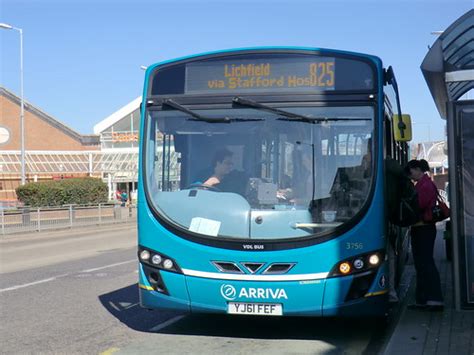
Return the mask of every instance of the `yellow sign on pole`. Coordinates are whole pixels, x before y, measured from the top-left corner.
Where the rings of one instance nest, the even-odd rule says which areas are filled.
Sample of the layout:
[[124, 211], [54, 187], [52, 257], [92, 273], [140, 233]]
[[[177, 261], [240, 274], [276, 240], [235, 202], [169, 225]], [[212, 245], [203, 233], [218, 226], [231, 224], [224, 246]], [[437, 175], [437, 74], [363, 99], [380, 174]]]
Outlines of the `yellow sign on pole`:
[[400, 142], [408, 142], [412, 140], [412, 130], [411, 119], [410, 115], [406, 114], [400, 115], [394, 115], [392, 121], [393, 133], [395, 141]]

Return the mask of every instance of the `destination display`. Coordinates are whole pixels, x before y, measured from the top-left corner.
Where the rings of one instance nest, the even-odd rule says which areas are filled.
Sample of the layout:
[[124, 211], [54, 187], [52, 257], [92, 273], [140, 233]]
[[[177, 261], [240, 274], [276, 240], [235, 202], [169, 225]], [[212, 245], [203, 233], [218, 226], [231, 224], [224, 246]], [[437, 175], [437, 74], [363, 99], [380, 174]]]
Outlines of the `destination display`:
[[334, 58], [320, 57], [309, 57], [301, 58], [296, 62], [290, 58], [250, 60], [233, 60], [190, 63], [186, 65], [185, 84], [185, 94], [218, 92], [222, 93], [231, 92], [285, 91], [308, 91], [335, 90], [336, 67]]
[[352, 91], [362, 92], [375, 91], [375, 69], [366, 61], [347, 57], [292, 54], [269, 53], [261, 54], [231, 55], [222, 57], [199, 60], [191, 60], [187, 62], [158, 68], [152, 76], [152, 81], [150, 91], [151, 95], [176, 95], [186, 94], [199, 95], [253, 93], [262, 94], [271, 93], [306, 93]]

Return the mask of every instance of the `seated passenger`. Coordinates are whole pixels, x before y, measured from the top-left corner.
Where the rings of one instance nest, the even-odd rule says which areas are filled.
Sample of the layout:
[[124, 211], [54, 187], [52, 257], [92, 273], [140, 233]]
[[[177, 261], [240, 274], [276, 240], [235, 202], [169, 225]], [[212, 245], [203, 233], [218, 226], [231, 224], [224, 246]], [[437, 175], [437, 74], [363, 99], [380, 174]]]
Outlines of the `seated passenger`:
[[[277, 194], [277, 198], [284, 201], [285, 200], [298, 205], [306, 205], [310, 203], [312, 199], [313, 189], [313, 173], [311, 152], [306, 150], [297, 150], [293, 156], [296, 168], [293, 174], [291, 185], [286, 181], [278, 191]], [[285, 176], [286, 179], [290, 178]]]

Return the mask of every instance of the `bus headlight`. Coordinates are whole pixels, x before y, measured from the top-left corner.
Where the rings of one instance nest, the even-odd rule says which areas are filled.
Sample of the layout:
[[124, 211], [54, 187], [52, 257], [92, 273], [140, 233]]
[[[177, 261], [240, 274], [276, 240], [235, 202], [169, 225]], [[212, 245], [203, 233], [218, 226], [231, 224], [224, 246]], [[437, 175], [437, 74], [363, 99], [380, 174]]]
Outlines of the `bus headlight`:
[[339, 262], [333, 267], [328, 276], [329, 277], [333, 277], [344, 276], [366, 272], [375, 269], [380, 266], [382, 259], [383, 261], [384, 253], [381, 249], [380, 251], [372, 252], [364, 254], [354, 256], [343, 260]]
[[171, 269], [173, 267], [173, 263], [170, 259], [166, 259], [163, 263], [164, 268], [167, 269]]
[[155, 269], [159, 269], [172, 272], [181, 273], [181, 270], [175, 261], [171, 258], [163, 254], [153, 250], [139, 246], [138, 255], [140, 262]]
[[150, 256], [150, 252], [147, 250], [142, 250], [139, 255], [140, 259], [140, 260], [144, 261], [149, 260]]
[[161, 263], [162, 259], [162, 257], [160, 255], [156, 254], [154, 256], [153, 254], [152, 260], [151, 260], [153, 264], [158, 265]]
[[379, 264], [380, 260], [379, 256], [376, 254], [372, 254], [369, 258], [369, 263], [374, 266]]
[[[361, 258], [356, 258], [353, 263], [354, 267], [358, 270], [362, 269], [364, 266], [365, 265], [363, 259]], [[370, 260], [369, 261], [370, 263]]]

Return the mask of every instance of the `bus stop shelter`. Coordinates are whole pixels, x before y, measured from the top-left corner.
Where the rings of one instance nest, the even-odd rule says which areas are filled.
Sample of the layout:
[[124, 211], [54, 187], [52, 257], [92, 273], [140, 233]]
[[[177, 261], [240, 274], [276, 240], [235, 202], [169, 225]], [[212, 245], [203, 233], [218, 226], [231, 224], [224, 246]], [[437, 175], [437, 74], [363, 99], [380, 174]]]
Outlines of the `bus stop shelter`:
[[449, 185], [449, 196], [451, 211], [451, 221], [453, 248], [453, 274], [456, 309], [474, 309], [474, 100], [469, 99], [474, 87], [474, 10], [470, 10], [447, 28], [438, 38], [428, 52], [421, 65], [421, 69], [442, 119], [447, 119], [448, 145]]

